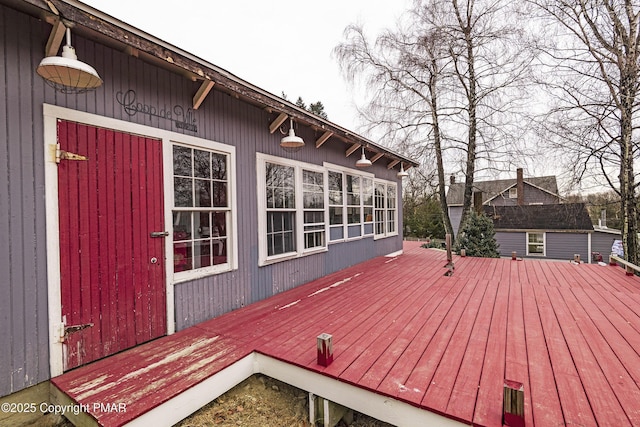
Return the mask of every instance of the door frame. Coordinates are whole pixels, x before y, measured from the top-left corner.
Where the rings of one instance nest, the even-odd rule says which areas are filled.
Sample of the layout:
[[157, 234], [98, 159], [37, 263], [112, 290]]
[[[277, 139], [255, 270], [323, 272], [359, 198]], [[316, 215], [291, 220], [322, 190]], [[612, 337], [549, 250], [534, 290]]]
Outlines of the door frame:
[[[231, 211], [231, 224], [234, 235], [237, 228], [235, 177], [235, 147], [165, 130], [43, 103], [44, 127], [44, 164], [47, 261], [49, 348], [50, 377], [54, 377], [63, 374], [63, 344], [59, 337], [64, 336], [64, 327], [62, 323], [59, 232], [58, 175], [58, 167], [55, 161], [57, 138], [57, 119], [65, 120], [127, 133], [141, 135], [162, 140], [163, 177], [164, 183], [164, 215], [165, 229], [169, 232], [169, 236], [173, 235], [172, 211], [174, 202], [173, 191], [167, 191], [173, 188], [173, 167], [172, 142], [178, 142], [222, 149], [230, 154], [230, 181], [229, 196]], [[167, 336], [175, 332], [174, 280], [172, 238], [168, 236], [165, 240], [164, 251], [166, 262], [165, 275]], [[232, 234], [231, 255], [231, 268], [236, 270], [238, 257], [236, 240]]]

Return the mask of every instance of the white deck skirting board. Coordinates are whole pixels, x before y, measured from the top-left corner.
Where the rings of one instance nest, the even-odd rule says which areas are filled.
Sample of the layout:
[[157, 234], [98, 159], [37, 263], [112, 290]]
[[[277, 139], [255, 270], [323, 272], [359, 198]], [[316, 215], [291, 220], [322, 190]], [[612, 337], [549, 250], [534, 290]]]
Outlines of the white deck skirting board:
[[170, 426], [187, 417], [254, 374], [262, 374], [377, 419], [400, 427], [447, 426], [456, 427], [464, 424], [389, 397], [381, 395], [306, 369], [282, 361], [259, 353], [254, 352], [202, 382], [130, 422], [125, 426]]

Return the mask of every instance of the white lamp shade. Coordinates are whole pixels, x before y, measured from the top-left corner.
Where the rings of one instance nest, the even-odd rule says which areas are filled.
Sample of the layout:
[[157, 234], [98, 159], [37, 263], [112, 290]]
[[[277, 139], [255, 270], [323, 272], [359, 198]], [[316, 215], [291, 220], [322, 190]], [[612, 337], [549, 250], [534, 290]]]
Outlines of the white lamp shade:
[[293, 128], [293, 121], [291, 124], [288, 135], [282, 138], [281, 143], [280, 141], [280, 146], [287, 149], [297, 149], [303, 147], [305, 144], [302, 138], [295, 135], [295, 132]]
[[46, 80], [52, 83], [76, 89], [93, 89], [102, 85], [103, 81], [93, 67], [76, 59], [54, 56], [49, 57], [45, 57], [40, 63], [37, 69], [37, 73]]
[[372, 164], [372, 162], [368, 159], [367, 159], [363, 149], [363, 151], [361, 157], [356, 163], [356, 167], [362, 168], [371, 166]]

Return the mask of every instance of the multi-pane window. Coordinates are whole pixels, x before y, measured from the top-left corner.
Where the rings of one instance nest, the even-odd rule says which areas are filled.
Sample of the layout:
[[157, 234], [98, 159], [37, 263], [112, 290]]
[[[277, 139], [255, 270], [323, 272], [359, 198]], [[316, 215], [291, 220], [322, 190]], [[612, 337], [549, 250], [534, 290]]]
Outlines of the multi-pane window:
[[328, 171], [329, 203], [329, 222], [330, 226], [342, 225], [344, 224], [343, 213], [344, 204], [343, 189], [343, 176], [341, 172]]
[[277, 255], [296, 251], [296, 236], [295, 219], [296, 211], [295, 188], [295, 168], [271, 163], [265, 163], [266, 181], [267, 253], [268, 256]]
[[324, 189], [324, 173], [318, 172], [303, 170], [303, 201], [304, 205], [303, 209], [304, 223], [304, 248], [309, 249], [325, 246], [325, 232]]
[[346, 174], [347, 214], [348, 224], [357, 224], [361, 223], [361, 210], [360, 177]]
[[376, 237], [383, 237], [397, 234], [397, 187], [395, 183], [379, 181], [374, 184], [374, 204], [375, 226], [375, 233]]
[[228, 155], [208, 150], [199, 149], [178, 145], [173, 145], [173, 179], [174, 197], [173, 220], [173, 248], [174, 272], [181, 272], [228, 264], [228, 236], [230, 217], [228, 171]]
[[387, 185], [387, 209], [386, 213], [387, 219], [387, 228], [386, 232], [389, 234], [396, 232], [396, 205], [397, 201], [396, 198], [396, 189], [395, 185]]
[[259, 264], [263, 265], [280, 260], [301, 256], [326, 249], [327, 243], [327, 173], [321, 168], [316, 166], [265, 155], [258, 154], [259, 173], [258, 178], [258, 207], [260, 211], [259, 228]]
[[376, 183], [375, 186], [374, 201], [375, 199], [375, 235], [384, 235], [386, 231], [386, 215], [385, 204], [386, 186], [380, 183]]
[[542, 232], [538, 233], [527, 233], [527, 255], [534, 255], [545, 256], [545, 234]]
[[362, 179], [362, 196], [363, 216], [363, 220], [365, 228], [364, 234], [373, 234], [373, 229], [370, 223], [373, 223], [374, 208], [373, 179], [364, 177]]

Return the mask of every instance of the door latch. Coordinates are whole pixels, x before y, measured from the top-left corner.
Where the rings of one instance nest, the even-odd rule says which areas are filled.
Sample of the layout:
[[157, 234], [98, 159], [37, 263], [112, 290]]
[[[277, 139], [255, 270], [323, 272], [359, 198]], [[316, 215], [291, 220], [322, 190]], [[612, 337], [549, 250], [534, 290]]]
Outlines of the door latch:
[[166, 237], [170, 234], [169, 233], [168, 231], [155, 231], [157, 232], [152, 232], [150, 233], [150, 237], [155, 238]]

